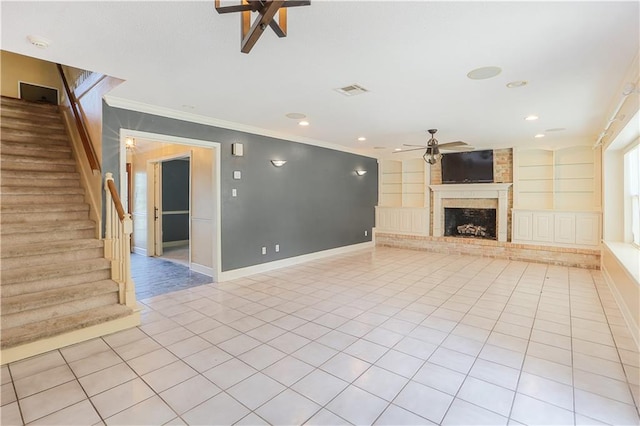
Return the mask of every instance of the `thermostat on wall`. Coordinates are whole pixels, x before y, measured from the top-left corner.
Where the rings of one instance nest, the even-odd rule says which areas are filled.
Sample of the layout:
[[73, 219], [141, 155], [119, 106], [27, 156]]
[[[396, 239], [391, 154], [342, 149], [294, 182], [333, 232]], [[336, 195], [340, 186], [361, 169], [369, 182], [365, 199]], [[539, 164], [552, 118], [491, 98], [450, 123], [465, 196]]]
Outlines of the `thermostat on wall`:
[[235, 156], [243, 156], [243, 144], [239, 143], [233, 143], [232, 146], [232, 155]]
[[233, 179], [238, 180], [242, 179], [241, 178], [241, 171], [234, 171], [233, 174]]

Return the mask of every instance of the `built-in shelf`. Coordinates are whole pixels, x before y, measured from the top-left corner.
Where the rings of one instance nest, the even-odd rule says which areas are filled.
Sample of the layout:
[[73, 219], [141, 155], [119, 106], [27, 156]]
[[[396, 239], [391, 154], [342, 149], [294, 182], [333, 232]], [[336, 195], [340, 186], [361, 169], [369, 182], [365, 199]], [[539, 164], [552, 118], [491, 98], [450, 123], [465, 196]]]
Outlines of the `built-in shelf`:
[[514, 149], [514, 209], [563, 210], [599, 211], [601, 206], [599, 194], [600, 182], [599, 176], [600, 168], [599, 164], [600, 158], [591, 146], [577, 146], [556, 150], [532, 149]]
[[381, 160], [379, 170], [379, 180], [381, 184], [379, 188], [379, 204], [376, 208], [376, 229], [380, 231], [421, 235], [429, 235], [429, 204], [430, 200], [427, 188], [429, 181], [429, 167], [422, 158], [402, 160]]

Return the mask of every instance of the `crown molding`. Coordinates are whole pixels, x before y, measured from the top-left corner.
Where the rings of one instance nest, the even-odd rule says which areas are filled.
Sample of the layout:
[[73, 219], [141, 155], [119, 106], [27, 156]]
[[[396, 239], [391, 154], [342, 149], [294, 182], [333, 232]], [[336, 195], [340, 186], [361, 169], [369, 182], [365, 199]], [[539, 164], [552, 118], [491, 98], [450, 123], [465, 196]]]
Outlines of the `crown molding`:
[[150, 114], [173, 119], [201, 124], [258, 135], [325, 148], [357, 155], [370, 158], [378, 158], [374, 156], [365, 154], [355, 149], [351, 149], [337, 144], [296, 136], [247, 125], [191, 113], [131, 100], [110, 95], [105, 95], [104, 99], [109, 106], [112, 107]]

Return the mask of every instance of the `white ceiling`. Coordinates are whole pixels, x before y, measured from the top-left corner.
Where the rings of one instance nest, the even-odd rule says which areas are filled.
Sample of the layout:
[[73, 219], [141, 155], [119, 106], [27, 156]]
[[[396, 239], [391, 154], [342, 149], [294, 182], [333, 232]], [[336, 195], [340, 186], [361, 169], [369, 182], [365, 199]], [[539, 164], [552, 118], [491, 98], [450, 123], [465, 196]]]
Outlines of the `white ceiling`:
[[[576, 144], [593, 144], [604, 127], [611, 105], [620, 101], [619, 86], [639, 51], [640, 9], [638, 1], [496, 2], [313, 1], [310, 6], [289, 9], [288, 38], [278, 39], [269, 28], [248, 55], [240, 53], [240, 17], [236, 14], [219, 15], [211, 2], [2, 2], [2, 49], [111, 75], [127, 81], [113, 91], [111, 96], [250, 126], [297, 140], [316, 141], [340, 145], [372, 155], [386, 154], [405, 143], [422, 144], [427, 138], [426, 129], [437, 128], [440, 143], [462, 139], [478, 148], [529, 146], [553, 147]], [[489, 80], [470, 80], [465, 76], [470, 70], [485, 66], [500, 66], [503, 72]], [[371, 92], [347, 98], [332, 89], [357, 83]], [[44, 51], [27, 42], [27, 35], [45, 36], [52, 44]], [[303, 128], [284, 116], [292, 111], [306, 114], [311, 125]], [[530, 82], [525, 88], [507, 89], [505, 84], [518, 79]], [[536, 140], [532, 136], [553, 128], [566, 128]], [[531, 123], [523, 118], [532, 113], [541, 118]], [[357, 142], [359, 136], [367, 136], [367, 142]]]

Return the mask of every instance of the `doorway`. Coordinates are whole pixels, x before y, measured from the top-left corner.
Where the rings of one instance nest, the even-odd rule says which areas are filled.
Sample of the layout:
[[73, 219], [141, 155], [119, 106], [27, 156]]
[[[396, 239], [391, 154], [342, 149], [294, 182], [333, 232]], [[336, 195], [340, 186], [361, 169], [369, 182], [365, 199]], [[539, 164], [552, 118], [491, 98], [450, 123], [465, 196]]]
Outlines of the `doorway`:
[[149, 185], [153, 185], [153, 198], [148, 206], [149, 212], [148, 216], [153, 218], [153, 238], [149, 245], [152, 249], [148, 255], [159, 257], [190, 267], [191, 249], [190, 245], [191, 201], [191, 151], [189, 154], [150, 160], [153, 176], [148, 175]]
[[[218, 280], [220, 264], [220, 196], [219, 191], [220, 173], [219, 144], [211, 142], [131, 130], [121, 129], [122, 148], [125, 138], [135, 138], [135, 147], [128, 155], [133, 177], [132, 193], [133, 243], [134, 253], [150, 257], [173, 257], [193, 271], [212, 277], [214, 281]], [[126, 194], [126, 188], [121, 186], [121, 191]], [[126, 177], [122, 176], [121, 182], [126, 182]], [[121, 162], [123, 171], [127, 166]]]

